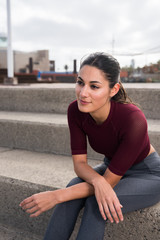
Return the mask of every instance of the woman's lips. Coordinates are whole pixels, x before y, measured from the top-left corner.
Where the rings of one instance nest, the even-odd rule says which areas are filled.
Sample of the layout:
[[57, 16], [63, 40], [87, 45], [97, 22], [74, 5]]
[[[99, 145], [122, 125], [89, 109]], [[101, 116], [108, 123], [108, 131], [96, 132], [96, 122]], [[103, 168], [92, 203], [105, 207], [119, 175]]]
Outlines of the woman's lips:
[[81, 100], [79, 100], [82, 105], [86, 105], [90, 103], [90, 102], [85, 101], [80, 99]]

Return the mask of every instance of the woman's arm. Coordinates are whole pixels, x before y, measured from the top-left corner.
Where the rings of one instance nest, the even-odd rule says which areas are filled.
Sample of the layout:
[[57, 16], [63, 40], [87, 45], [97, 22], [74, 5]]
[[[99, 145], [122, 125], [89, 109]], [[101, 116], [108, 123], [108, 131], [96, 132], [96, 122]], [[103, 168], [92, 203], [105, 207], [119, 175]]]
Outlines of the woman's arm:
[[113, 222], [113, 217], [116, 222], [119, 222], [119, 218], [122, 222], [123, 218], [122, 212], [121, 210], [122, 206], [119, 201], [113, 189], [120, 180], [122, 176], [119, 176], [113, 173], [108, 169], [106, 171], [103, 176], [102, 176], [89, 166], [87, 162], [87, 155], [85, 154], [83, 155], [73, 155], [74, 168], [77, 175], [84, 180], [93, 186], [94, 190], [94, 192], [97, 202], [98, 203], [100, 212], [103, 218], [106, 219], [106, 215], [111, 222]]
[[[73, 160], [75, 173], [81, 178], [92, 185], [94, 185], [97, 180], [98, 179], [102, 176], [96, 172], [92, 167], [88, 165], [87, 160], [87, 156], [86, 154], [80, 155], [73, 155]], [[114, 188], [118, 182], [119, 182], [122, 177], [122, 176], [117, 175], [113, 173], [108, 169], [107, 169], [103, 176], [108, 183]]]
[[30, 217], [36, 217], [40, 215], [42, 213], [52, 208], [56, 205], [60, 203], [76, 199], [84, 198], [94, 194], [94, 187], [89, 184], [85, 182], [84, 182], [69, 187], [64, 189], [60, 189], [53, 191], [48, 191], [35, 194], [25, 199], [20, 203], [20, 207], [28, 213], [31, 214]]
[[[37, 194], [32, 195], [32, 196], [27, 198], [20, 203], [20, 207], [28, 213], [30, 214], [30, 217], [36, 217], [38, 216], [42, 213], [52, 208], [59, 203], [60, 203], [76, 199], [84, 198], [94, 194], [95, 192], [94, 187], [91, 185], [85, 182], [83, 182], [64, 189], [58, 189], [60, 190], [42, 192]], [[108, 216], [106, 212], [107, 217], [112, 223], [113, 221], [112, 217], [108, 214]], [[113, 216], [116, 222], [119, 222], [118, 218], [114, 213]], [[120, 220], [123, 220], [123, 216], [120, 212], [119, 215]], [[105, 220], [106, 219], [106, 215], [105, 217], [103, 216]]]
[[[123, 221], [123, 216], [121, 210], [121, 205], [115, 193], [112, 188], [111, 184], [115, 185], [115, 182], [108, 171], [106, 171], [105, 175], [101, 176], [97, 173], [86, 163], [84, 165], [82, 160], [84, 156], [79, 157], [79, 154], [78, 157], [73, 156], [74, 162], [76, 172], [81, 172], [83, 176], [81, 176], [85, 181], [85, 174], [86, 176], [86, 182], [77, 184], [72, 186], [65, 189], [61, 189], [53, 191], [49, 191], [36, 194], [26, 199], [20, 203], [20, 206], [29, 213], [31, 217], [35, 217], [39, 216], [42, 212], [46, 211], [54, 207], [56, 204], [76, 199], [84, 198], [89, 196], [95, 194], [99, 208], [103, 218], [106, 219], [106, 215], [111, 222], [113, 222], [113, 217], [116, 222], [119, 222], [119, 219]], [[80, 160], [79, 164], [75, 161]], [[111, 217], [110, 210], [112, 214]], [[106, 181], [108, 178], [108, 182]]]

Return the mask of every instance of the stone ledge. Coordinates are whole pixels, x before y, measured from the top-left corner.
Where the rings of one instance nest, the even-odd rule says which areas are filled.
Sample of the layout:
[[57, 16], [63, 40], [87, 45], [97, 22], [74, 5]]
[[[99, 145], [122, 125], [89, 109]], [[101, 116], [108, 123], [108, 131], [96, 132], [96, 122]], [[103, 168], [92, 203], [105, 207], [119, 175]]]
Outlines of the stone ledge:
[[10, 226], [2, 224], [0, 224], [0, 240], [38, 240], [42, 239], [42, 236], [40, 236], [33, 234], [30, 232], [21, 230], [21, 229], [14, 228]]
[[[71, 154], [69, 140], [70, 139], [69, 132], [66, 115], [62, 114], [36, 113], [10, 112], [6, 112], [0, 111], [0, 146], [21, 149], [25, 149], [30, 151], [45, 152], [57, 154], [70, 156]], [[154, 120], [149, 119], [148, 122], [149, 130], [149, 134], [152, 145], [155, 147], [156, 151], [160, 154], [160, 120]], [[88, 150], [88, 154], [89, 158], [98, 159], [103, 159], [102, 155], [95, 152], [89, 147]]]
[[[53, 210], [48, 211], [37, 218], [32, 219], [19, 208], [19, 203], [25, 198], [35, 193], [43, 191], [52, 190], [65, 187], [69, 180], [75, 176], [73, 169], [71, 157], [40, 153], [31, 152], [22, 150], [14, 150], [7, 148], [0, 148], [0, 162], [1, 166], [0, 173], [0, 207], [0, 222], [1, 226], [8, 226], [9, 229], [15, 229], [20, 236], [25, 236], [25, 233], [31, 236], [40, 235], [38, 239], [43, 239], [44, 233]], [[106, 223], [105, 239], [118, 240], [136, 240], [134, 239], [143, 240], [160, 240], [160, 203], [156, 205], [146, 209], [126, 214], [124, 222], [117, 225], [117, 224]], [[75, 230], [70, 240], [75, 240], [80, 223], [82, 214], [81, 212], [76, 225]], [[90, 161], [89, 162], [91, 166], [93, 166], [101, 162], [98, 161]], [[16, 240], [29, 240], [31, 239], [21, 238], [17, 235]], [[12, 236], [16, 236], [14, 231]]]
[[[155, 240], [159, 240], [160, 238], [160, 202], [155, 205], [148, 208], [129, 213], [125, 214], [124, 217], [124, 221], [118, 224], [114, 223], [110, 224], [112, 223], [107, 222], [106, 225], [105, 229], [104, 240]], [[80, 215], [77, 221], [75, 229], [70, 240], [75, 240], [76, 238], [82, 216], [83, 211], [81, 211]]]
[[[73, 85], [68, 84], [67, 87], [63, 84], [58, 87], [51, 87], [51, 85], [47, 85], [47, 87], [38, 86], [36, 87], [29, 86], [29, 87], [22, 86], [20, 87], [0, 87], [0, 93], [1, 97], [0, 106], [0, 110], [5, 111], [12, 111], [33, 112], [37, 112], [60, 113], [66, 113], [68, 106], [71, 102], [75, 100], [75, 93]], [[134, 101], [140, 105], [145, 114], [147, 118], [160, 119], [160, 114], [159, 116], [160, 109], [159, 105], [160, 91], [160, 84], [150, 85], [145, 85], [144, 83], [143, 87], [130, 87], [126, 88], [128, 94]], [[149, 86], [151, 87], [144, 87]], [[134, 85], [137, 86], [139, 85]], [[150, 86], [155, 86], [153, 87]]]
[[[22, 181], [15, 179], [3, 177], [1, 175], [0, 179], [1, 199], [0, 198], [1, 212], [0, 210], [1, 217], [0, 221], [2, 225], [7, 225], [13, 228], [18, 227], [22, 232], [26, 231], [32, 234], [43, 236], [48, 222], [50, 217], [52, 213], [52, 210], [48, 211], [37, 218], [31, 219], [20, 209], [18, 205], [21, 200], [27, 196], [37, 192], [49, 190], [53, 189], [53, 188]], [[112, 239], [113, 240], [136, 240], [134, 239], [143, 240], [160, 240], [160, 203], [159, 203], [151, 207], [131, 213], [125, 214], [125, 219], [123, 223], [118, 224], [114, 224], [106, 223], [105, 237], [104, 240]], [[74, 231], [70, 240], [74, 240], [78, 230], [81, 218], [82, 212], [81, 212], [79, 217]], [[26, 240], [22, 238], [21, 240]]]

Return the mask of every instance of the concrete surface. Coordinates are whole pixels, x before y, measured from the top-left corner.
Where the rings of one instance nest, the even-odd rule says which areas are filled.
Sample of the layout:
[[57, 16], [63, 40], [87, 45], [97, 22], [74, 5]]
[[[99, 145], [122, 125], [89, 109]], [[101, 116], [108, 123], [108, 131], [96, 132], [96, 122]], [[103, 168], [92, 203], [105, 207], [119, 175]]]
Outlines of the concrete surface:
[[[48, 222], [53, 210], [44, 213], [36, 219], [32, 219], [19, 208], [19, 203], [26, 197], [38, 192], [63, 188], [75, 174], [73, 170], [72, 160], [70, 156], [61, 156], [63, 155], [70, 155], [69, 138], [69, 134], [66, 117], [66, 111], [69, 103], [75, 99], [74, 88], [76, 84], [34, 84], [30, 85], [7, 86], [0, 85], [0, 167], [0, 240], [42, 240]], [[125, 222], [118, 224], [106, 224], [105, 239], [120, 240], [160, 240], [160, 203], [149, 208], [131, 213], [125, 215]], [[160, 99], [160, 83], [156, 84], [141, 84], [123, 84], [127, 89], [128, 93], [134, 101], [140, 104], [148, 119], [149, 129], [149, 133], [151, 141], [160, 154], [160, 109], [159, 105]], [[93, 159], [101, 159], [99, 160], [88, 160], [92, 166], [97, 164], [104, 158], [100, 155], [96, 155], [93, 151], [89, 150], [89, 156]], [[77, 222], [75, 230], [70, 240], [75, 240], [82, 215], [82, 211]], [[14, 148], [29, 149], [33, 151], [19, 150]], [[48, 153], [56, 153], [57, 155]]]
[[[0, 196], [1, 194], [0, 203], [1, 208], [0, 223], [0, 235], [6, 237], [2, 240], [27, 240], [31, 239], [35, 240], [37, 239], [42, 240], [44, 233], [53, 210], [44, 213], [37, 218], [31, 219], [27, 214], [23, 212], [19, 206], [19, 203], [25, 198], [33, 194], [38, 192], [57, 189], [57, 187], [65, 187], [69, 180], [74, 176], [72, 163], [70, 158], [63, 156], [57, 156], [50, 154], [44, 154], [19, 150], [15, 150], [3, 148], [0, 148], [0, 162], [1, 166], [0, 171]], [[119, 224], [114, 224], [106, 223], [105, 240], [111, 239], [114, 240], [136, 240], [134, 239], [143, 240], [160, 240], [160, 203], [149, 208], [132, 213], [126, 214], [124, 222]], [[70, 240], [75, 240], [83, 212], [81, 212], [76, 225], [75, 230]], [[92, 166], [100, 162], [98, 161], [89, 161]]]
[[[35, 113], [5, 112], [1, 111], [0, 114], [0, 146], [23, 149], [34, 151], [47, 152], [64, 155], [71, 155], [70, 146], [70, 140], [69, 131], [67, 123], [67, 119], [66, 115], [49, 114], [41, 113]], [[95, 159], [101, 158], [101, 155], [95, 152], [89, 147], [89, 158], [93, 157]]]
[[19, 230], [21, 229], [14, 228], [10, 226], [2, 224], [0, 224], [0, 240], [38, 240], [42, 239], [42, 236], [36, 235], [30, 232]]
[[[160, 202], [152, 207], [137, 211], [133, 213], [128, 213], [124, 215], [124, 221], [118, 224], [106, 222], [106, 224], [104, 236], [104, 240], [159, 240], [160, 238]], [[80, 219], [81, 221], [83, 211], [82, 210], [78, 219], [75, 229], [71, 238], [71, 240], [75, 240], [80, 224]]]
[[[0, 175], [5, 177], [12, 178], [43, 185], [52, 187], [57, 188], [64, 188], [71, 179], [76, 176], [73, 169], [73, 165], [72, 158], [70, 157], [59, 155], [41, 153], [22, 150], [13, 149], [5, 148], [0, 148]], [[103, 161], [88, 160], [90, 165], [95, 166]]]
[[[28, 234], [26, 236], [34, 234], [40, 234], [41, 238], [44, 233], [51, 214], [52, 210], [42, 214], [42, 217], [35, 219], [31, 219], [20, 209], [19, 204], [23, 199], [33, 194], [38, 192], [50, 190], [54, 190], [58, 188], [64, 188], [67, 184], [75, 175], [73, 170], [73, 166], [71, 157], [61, 156], [50, 154], [32, 152], [21, 150], [15, 150], [7, 148], [0, 148], [0, 166], [1, 164], [0, 173], [0, 207], [1, 205], [0, 214], [0, 222], [1, 226], [7, 226], [5, 227], [0, 227], [0, 235], [2, 231], [7, 237], [10, 236], [16, 236], [16, 232], [18, 235], [16, 239], [20, 239], [19, 235], [23, 236], [24, 233]], [[96, 165], [100, 163], [100, 161], [90, 161], [89, 162], [92, 166]], [[20, 240], [27, 240], [27, 237]]]
[[[63, 155], [71, 155], [70, 146], [70, 138], [69, 131], [67, 123], [67, 118], [65, 114], [38, 113], [16, 112], [8, 112], [0, 111], [0, 146], [8, 147], [13, 148], [24, 149], [32, 151], [45, 152], [58, 154]], [[160, 120], [152, 120], [148, 119], [149, 130], [149, 134], [151, 142], [158, 152], [160, 153]], [[89, 158], [98, 159], [102, 159], [102, 155], [95, 152], [89, 147], [88, 154]]]
[[46, 88], [28, 88], [23, 87], [19, 88], [0, 88], [0, 94], [1, 98], [0, 105], [0, 110], [13, 111], [34, 112], [39, 112], [60, 113], [66, 113], [69, 103], [71, 103], [75, 98], [74, 90], [69, 88], [58, 88], [60, 89], [52, 88], [54, 89]]
[[[27, 83], [25, 84], [11, 85], [7, 85], [7, 86], [3, 84], [0, 84], [0, 88], [23, 88], [21, 87], [30, 88], [61, 88], [75, 88], [75, 84], [73, 83], [40, 83], [36, 84], [32, 83], [28, 84]], [[123, 83], [124, 88], [140, 88], [145, 89], [147, 88], [160, 89], [160, 83]]]
[[[55, 84], [49, 85], [51, 84], [42, 85], [37, 84], [35, 87], [34, 85], [24, 86], [24, 85], [16, 87], [8, 87], [0, 86], [0, 94], [1, 98], [0, 105], [0, 111], [11, 111], [34, 112], [38, 112], [59, 113], [66, 114], [68, 106], [75, 98], [74, 84]], [[133, 85], [126, 85], [128, 94], [134, 101], [140, 105], [145, 114], [147, 118], [156, 119], [160, 119], [160, 107], [159, 103], [160, 99], [160, 84], [151, 85], [149, 84], [142, 84], [133, 86]]]

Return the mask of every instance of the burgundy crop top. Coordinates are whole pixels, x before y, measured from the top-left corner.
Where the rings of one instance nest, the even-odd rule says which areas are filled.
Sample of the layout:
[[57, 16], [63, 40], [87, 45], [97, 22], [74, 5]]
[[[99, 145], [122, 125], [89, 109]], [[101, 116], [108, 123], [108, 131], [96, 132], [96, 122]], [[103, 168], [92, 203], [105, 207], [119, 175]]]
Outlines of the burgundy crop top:
[[118, 175], [123, 176], [126, 171], [133, 165], [138, 163], [144, 159], [148, 155], [150, 148], [150, 143], [148, 135], [147, 122], [145, 117], [142, 111], [136, 106], [132, 104], [124, 104], [111, 101], [111, 106], [109, 115], [107, 119], [101, 125], [97, 125], [96, 123], [89, 113], [80, 112], [78, 108], [77, 101], [73, 101], [69, 106], [68, 111], [68, 122], [70, 131], [71, 143], [71, 147], [72, 155], [87, 154], [87, 136], [90, 146], [97, 152], [105, 155], [110, 161], [109, 167], [110, 171]]

